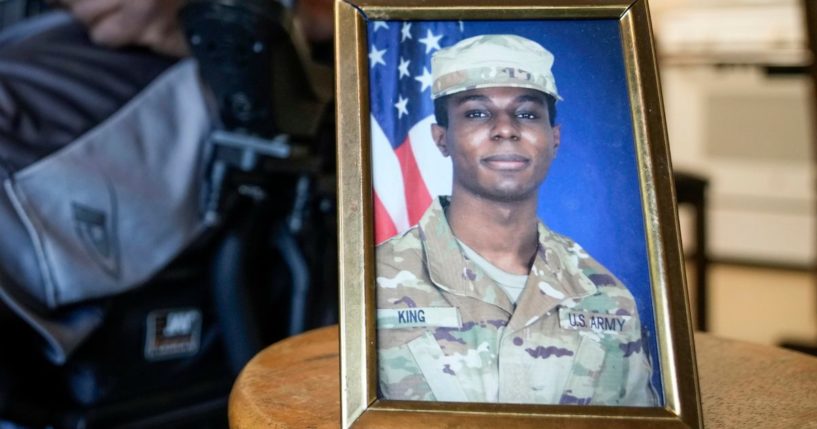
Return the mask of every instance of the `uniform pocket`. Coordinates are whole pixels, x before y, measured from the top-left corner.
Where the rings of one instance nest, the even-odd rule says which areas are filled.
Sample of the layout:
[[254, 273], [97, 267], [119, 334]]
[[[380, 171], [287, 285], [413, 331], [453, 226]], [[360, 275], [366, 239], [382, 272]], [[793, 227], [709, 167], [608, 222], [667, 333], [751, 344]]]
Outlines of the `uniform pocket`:
[[427, 332], [425, 334], [415, 339], [408, 343], [408, 347], [425, 379], [432, 391], [437, 401], [464, 402], [469, 401], [455, 374], [445, 371], [445, 365], [443, 361], [445, 355], [434, 337], [431, 333]]
[[599, 336], [592, 333], [580, 333], [580, 340], [573, 363], [559, 402], [561, 404], [590, 405], [596, 395], [606, 353]]

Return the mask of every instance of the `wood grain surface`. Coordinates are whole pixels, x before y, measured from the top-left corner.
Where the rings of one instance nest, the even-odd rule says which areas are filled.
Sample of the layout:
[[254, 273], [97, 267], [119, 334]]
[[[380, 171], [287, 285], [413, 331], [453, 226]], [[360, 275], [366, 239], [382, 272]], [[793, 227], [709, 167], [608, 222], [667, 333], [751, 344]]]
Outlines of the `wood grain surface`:
[[229, 402], [229, 420], [231, 428], [273, 428], [288, 429], [339, 428], [340, 413], [338, 326], [331, 326], [289, 338], [268, 347], [255, 356], [240, 373], [232, 389]]
[[[700, 333], [695, 335], [705, 427], [710, 428], [812, 428], [817, 429], [817, 358], [778, 348], [724, 339]], [[338, 336], [337, 326], [331, 326], [290, 338], [270, 346], [254, 357], [241, 372], [232, 389], [229, 406], [229, 420], [231, 429], [266, 428], [338, 428], [340, 414]]]

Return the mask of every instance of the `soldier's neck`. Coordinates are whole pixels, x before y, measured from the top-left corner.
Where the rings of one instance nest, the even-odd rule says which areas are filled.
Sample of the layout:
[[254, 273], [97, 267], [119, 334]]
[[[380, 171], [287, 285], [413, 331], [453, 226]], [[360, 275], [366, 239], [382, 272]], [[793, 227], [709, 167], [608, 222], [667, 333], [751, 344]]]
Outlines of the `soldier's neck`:
[[538, 221], [536, 213], [537, 202], [535, 197], [529, 200], [516, 202], [498, 202], [454, 194], [446, 211], [447, 220], [455, 236], [495, 266], [507, 272], [517, 274], [528, 274], [538, 246]]

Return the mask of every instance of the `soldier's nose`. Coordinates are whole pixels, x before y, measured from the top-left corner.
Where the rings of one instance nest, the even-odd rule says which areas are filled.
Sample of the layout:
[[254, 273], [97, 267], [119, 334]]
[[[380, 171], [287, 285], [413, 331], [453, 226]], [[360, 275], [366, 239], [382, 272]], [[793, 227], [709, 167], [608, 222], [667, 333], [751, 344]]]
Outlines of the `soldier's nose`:
[[491, 133], [492, 140], [497, 141], [508, 140], [515, 141], [519, 140], [519, 131], [515, 120], [512, 116], [505, 114], [500, 114], [495, 116]]

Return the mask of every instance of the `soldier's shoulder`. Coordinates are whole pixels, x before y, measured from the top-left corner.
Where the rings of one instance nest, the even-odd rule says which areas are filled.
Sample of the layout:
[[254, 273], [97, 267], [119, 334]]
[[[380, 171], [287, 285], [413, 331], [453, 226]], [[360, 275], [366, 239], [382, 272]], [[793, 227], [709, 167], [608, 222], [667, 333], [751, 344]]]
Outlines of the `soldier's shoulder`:
[[376, 276], [378, 309], [411, 307], [420, 306], [437, 306], [440, 293], [430, 280], [423, 254], [423, 245], [420, 232], [415, 227], [382, 243], [377, 247], [376, 262]]
[[407, 266], [414, 267], [421, 259], [422, 250], [423, 246], [420, 233], [419, 228], [415, 226], [400, 234], [394, 236], [380, 244], [376, 248], [376, 263], [379, 271], [390, 268], [399, 268]]
[[617, 307], [627, 310], [634, 309], [636, 305], [635, 299], [629, 288], [617, 277], [604, 266], [589, 255], [579, 263], [583, 274], [597, 287], [597, 293], [605, 296], [613, 300], [617, 303]]
[[596, 293], [584, 301], [583, 307], [593, 311], [611, 312], [621, 315], [637, 316], [638, 311], [636, 301], [632, 293], [629, 288], [603, 267], [599, 265], [598, 267], [587, 268], [583, 268], [584, 273], [596, 287]]
[[562, 247], [567, 254], [576, 258], [580, 270], [596, 287], [598, 291], [597, 294], [616, 301], [618, 307], [627, 310], [635, 308], [635, 301], [634, 297], [626, 285], [608, 269], [590, 254], [577, 242], [568, 236], [549, 230], [549, 240], [553, 243]]
[[543, 226], [543, 235], [542, 242], [549, 247], [556, 247], [568, 255], [577, 257], [580, 260], [592, 258], [581, 245], [570, 237], [552, 230]]
[[376, 250], [378, 257], [382, 254], [385, 255], [404, 252], [419, 252], [422, 248], [422, 243], [419, 228], [415, 226], [401, 233], [397, 234], [376, 246]]
[[597, 274], [608, 278], [600, 279], [607, 281], [602, 284], [611, 286], [615, 283], [620, 284], [620, 281], [607, 269], [582, 247], [580, 244], [570, 237], [548, 229], [549, 234], [548, 239], [552, 245], [560, 246], [566, 254], [577, 258], [583, 270], [589, 274]]

